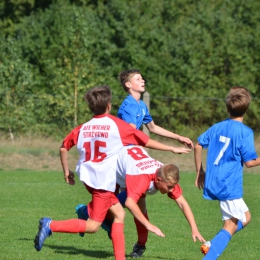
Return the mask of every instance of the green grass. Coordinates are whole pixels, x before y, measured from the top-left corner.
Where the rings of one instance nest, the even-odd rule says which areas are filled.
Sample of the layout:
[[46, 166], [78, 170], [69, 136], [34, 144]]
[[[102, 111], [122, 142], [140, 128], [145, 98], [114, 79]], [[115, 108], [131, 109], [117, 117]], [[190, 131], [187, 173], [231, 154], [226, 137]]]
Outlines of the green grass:
[[[32, 259], [37, 260], [84, 259], [113, 259], [112, 245], [105, 232], [101, 230], [95, 234], [87, 234], [82, 238], [76, 234], [55, 233], [45, 241], [43, 249], [39, 252], [35, 251], [33, 240], [37, 232], [39, 219], [44, 216], [59, 220], [75, 218], [75, 206], [79, 203], [89, 203], [90, 196], [82, 184], [78, 180], [75, 186], [70, 186], [64, 182], [62, 172], [6, 171], [0, 171], [0, 195], [1, 199], [0, 218], [0, 245], [1, 259], [10, 260], [25, 260]], [[162, 238], [150, 233], [147, 245], [147, 249], [142, 259], [181, 260], [203, 259], [199, 250], [201, 242], [193, 243], [189, 226], [182, 213], [174, 202], [165, 195], [158, 194], [147, 197], [147, 205], [150, 221], [157, 226], [165, 233], [166, 237]], [[252, 214], [252, 222], [243, 230], [234, 236], [220, 259], [238, 260], [259, 259], [259, 232], [260, 212], [259, 199], [260, 191], [259, 187], [260, 175], [256, 174], [246, 174], [244, 179], [245, 200]], [[220, 211], [217, 201], [207, 201], [202, 198], [202, 193], [194, 185], [195, 174], [182, 173], [180, 183], [183, 189], [183, 194], [192, 208], [200, 231], [206, 240], [210, 240], [222, 226]], [[131, 215], [127, 210], [125, 225], [126, 253], [130, 253], [133, 245], [136, 241], [136, 233], [134, 223]]]

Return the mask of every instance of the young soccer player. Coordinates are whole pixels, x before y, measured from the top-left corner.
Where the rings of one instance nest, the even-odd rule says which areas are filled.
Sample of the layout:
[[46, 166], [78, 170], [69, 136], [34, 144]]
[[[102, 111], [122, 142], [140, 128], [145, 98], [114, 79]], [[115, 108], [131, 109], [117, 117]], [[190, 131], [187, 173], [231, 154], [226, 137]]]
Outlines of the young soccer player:
[[128, 94], [124, 101], [122, 103], [118, 111], [118, 117], [128, 123], [136, 129], [140, 129], [143, 124], [144, 124], [150, 132], [162, 136], [176, 140], [181, 143], [189, 147], [194, 147], [192, 142], [189, 138], [181, 136], [175, 133], [169, 131], [155, 124], [151, 115], [145, 103], [141, 99], [141, 94], [145, 92], [145, 80], [143, 79], [140, 71], [136, 69], [130, 69], [122, 71], [119, 75], [119, 80], [121, 84], [124, 89]]
[[[146, 213], [141, 211], [137, 203], [139, 200], [147, 195], [155, 194], [158, 190], [163, 194], [167, 194], [168, 197], [174, 200], [179, 207], [183, 212], [191, 228], [193, 241], [197, 239], [202, 242], [206, 240], [203, 238], [198, 230], [192, 211], [188, 203], [182, 194], [182, 190], [179, 184], [179, 170], [177, 166], [173, 164], [164, 164], [150, 157], [143, 147], [134, 145], [132, 146], [123, 147], [119, 153], [117, 163], [117, 183], [120, 188], [126, 189], [118, 195], [120, 201], [122, 205], [127, 207], [132, 214], [138, 230], [138, 240], [134, 247], [130, 257], [135, 258], [141, 257], [146, 248], [146, 244], [148, 237], [148, 230], [159, 236], [164, 237], [164, 235], [160, 229], [148, 221]], [[87, 209], [82, 204], [81, 207], [85, 209], [85, 217], [84, 217], [81, 210], [81, 217], [87, 219]], [[105, 226], [109, 227], [109, 221], [106, 220]], [[109, 228], [107, 230], [109, 233]]]
[[114, 221], [112, 225], [111, 235], [114, 251], [115, 260], [120, 260], [125, 259], [124, 236], [123, 229], [125, 212], [118, 200], [114, 194], [116, 183], [116, 164], [118, 152], [124, 145], [137, 144], [152, 148], [179, 153], [187, 153], [191, 150], [185, 147], [177, 148], [168, 146], [150, 139], [142, 132], [133, 128], [122, 120], [109, 114], [110, 112], [112, 95], [109, 86], [98, 86], [88, 91], [85, 95], [85, 99], [94, 115], [91, 120], [75, 128], [64, 140], [60, 148], [60, 152], [61, 162], [63, 169], [65, 181], [71, 185], [75, 185], [74, 174], [69, 168], [68, 161], [68, 152], [75, 144], [79, 153], [79, 159], [76, 168], [79, 178], [85, 185], [87, 189], [92, 195], [92, 200], [88, 205], [89, 217], [87, 221], [79, 219], [72, 219], [60, 221], [55, 221], [49, 218], [41, 218], [39, 222], [39, 230], [34, 241], [36, 250], [40, 251], [46, 238], [54, 232], [75, 233], [94, 233], [98, 230], [106, 215], [109, 209], [115, 217]]
[[[124, 89], [128, 94], [124, 101], [122, 103], [118, 111], [118, 117], [122, 119], [128, 123], [135, 128], [138, 129], [144, 124], [150, 132], [155, 134], [176, 140], [181, 143], [191, 148], [194, 148], [193, 142], [189, 138], [181, 136], [175, 133], [169, 131], [155, 124], [151, 115], [145, 103], [141, 99], [141, 94], [145, 92], [145, 80], [143, 79], [140, 71], [136, 69], [130, 69], [122, 71], [119, 75], [119, 80], [121, 84]], [[146, 216], [148, 219], [148, 213], [145, 207], [145, 199], [141, 198], [138, 202], [139, 206], [143, 212], [146, 211]]]
[[[205, 255], [203, 260], [213, 260], [218, 258], [223, 252], [227, 246], [232, 236], [246, 226], [251, 221], [251, 215], [248, 208], [243, 199], [243, 163], [247, 167], [253, 167], [259, 165], [260, 161], [254, 147], [254, 135], [252, 130], [243, 124], [243, 119], [251, 100], [250, 92], [245, 87], [232, 87], [226, 98], [226, 107], [229, 114], [229, 118], [212, 126], [208, 130], [198, 137], [198, 142], [195, 146], [195, 162], [197, 174], [195, 184], [199, 189], [203, 188], [203, 195], [205, 199], [212, 200], [219, 200], [220, 207], [224, 223], [223, 227], [212, 240], [202, 245], [201, 252]], [[202, 164], [202, 151], [203, 147], [208, 149], [206, 164], [206, 171], [205, 173]]]

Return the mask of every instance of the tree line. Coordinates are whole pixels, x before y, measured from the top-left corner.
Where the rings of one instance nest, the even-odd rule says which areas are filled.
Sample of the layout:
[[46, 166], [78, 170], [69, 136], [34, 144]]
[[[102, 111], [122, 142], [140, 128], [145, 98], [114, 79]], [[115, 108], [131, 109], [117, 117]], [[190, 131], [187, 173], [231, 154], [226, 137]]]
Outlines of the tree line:
[[106, 84], [111, 87], [113, 94], [113, 114], [115, 115], [120, 104], [126, 95], [118, 81], [119, 72], [130, 67], [139, 69], [146, 81], [146, 87], [151, 99], [150, 110], [155, 122], [159, 125], [178, 133], [195, 137], [208, 126], [227, 117], [224, 100], [227, 93], [232, 86], [238, 85], [247, 87], [254, 98], [244, 122], [256, 131], [260, 131], [259, 123], [260, 65], [260, 1], [218, 0], [214, 1], [200, 0], [166, 0], [162, 1], [152, 0], [85, 0], [50, 0], [46, 1], [20, 0], [11, 0], [0, 3], [0, 131], [7, 132], [9, 128], [18, 134], [31, 133], [60, 136], [69, 131], [76, 125], [84, 122], [92, 116], [83, 99], [84, 94], [90, 87]]

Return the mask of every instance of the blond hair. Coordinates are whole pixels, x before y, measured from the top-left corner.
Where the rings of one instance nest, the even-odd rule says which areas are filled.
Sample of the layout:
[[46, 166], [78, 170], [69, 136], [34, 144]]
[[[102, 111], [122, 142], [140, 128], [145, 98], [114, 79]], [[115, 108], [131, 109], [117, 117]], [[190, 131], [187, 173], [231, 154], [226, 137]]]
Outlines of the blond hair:
[[173, 184], [175, 184], [179, 182], [180, 178], [179, 172], [179, 168], [176, 165], [172, 164], [164, 164], [159, 170], [157, 176], [161, 178], [163, 180], [161, 181], [169, 182]]

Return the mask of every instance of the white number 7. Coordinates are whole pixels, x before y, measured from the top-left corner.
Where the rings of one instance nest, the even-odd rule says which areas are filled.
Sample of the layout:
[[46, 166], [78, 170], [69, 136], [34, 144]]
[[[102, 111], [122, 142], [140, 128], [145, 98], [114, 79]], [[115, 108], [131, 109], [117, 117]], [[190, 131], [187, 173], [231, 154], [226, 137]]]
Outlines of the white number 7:
[[230, 138], [224, 137], [225, 136], [220, 136], [219, 141], [225, 143], [225, 144], [219, 153], [214, 163], [214, 165], [218, 165], [219, 161], [222, 157], [228, 146], [230, 142]]

